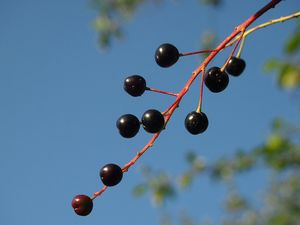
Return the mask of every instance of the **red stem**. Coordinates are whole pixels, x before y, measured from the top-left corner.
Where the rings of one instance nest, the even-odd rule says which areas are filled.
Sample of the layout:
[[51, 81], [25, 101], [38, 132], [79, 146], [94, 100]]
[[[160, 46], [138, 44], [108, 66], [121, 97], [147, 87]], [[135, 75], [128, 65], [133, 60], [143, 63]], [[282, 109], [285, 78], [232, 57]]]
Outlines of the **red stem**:
[[175, 96], [176, 98], [177, 94], [169, 92], [156, 89], [152, 88], [147, 88], [146, 90], [159, 93], [168, 95]]
[[209, 53], [214, 51], [216, 50], [202, 50], [198, 51], [185, 53], [180, 53], [180, 56], [186, 56], [198, 54], [203, 53]]
[[[193, 72], [181, 91], [177, 95], [176, 99], [167, 110], [165, 116], [165, 126], [166, 126], [173, 113], [178, 106], [180, 102], [183, 97], [187, 92], [195, 79], [200, 73], [209, 63], [221, 50], [225, 48], [228, 43], [241, 32], [242, 32], [256, 20], [267, 11], [272, 8], [273, 8], [283, 0], [273, 0], [267, 4], [244, 22], [235, 28], [235, 30], [216, 47], [210, 54]], [[127, 172], [130, 167], [152, 146], [155, 141], [159, 136], [161, 132], [157, 132], [159, 133], [154, 134], [147, 144], [138, 152], [134, 158], [125, 165], [122, 169], [123, 172]], [[94, 199], [103, 193], [107, 188], [105, 185], [100, 191], [95, 193], [93, 199]]]
[[95, 193], [94, 194], [92, 198], [91, 199], [93, 200], [97, 197], [101, 195], [107, 188], [107, 186], [103, 186], [101, 190]]

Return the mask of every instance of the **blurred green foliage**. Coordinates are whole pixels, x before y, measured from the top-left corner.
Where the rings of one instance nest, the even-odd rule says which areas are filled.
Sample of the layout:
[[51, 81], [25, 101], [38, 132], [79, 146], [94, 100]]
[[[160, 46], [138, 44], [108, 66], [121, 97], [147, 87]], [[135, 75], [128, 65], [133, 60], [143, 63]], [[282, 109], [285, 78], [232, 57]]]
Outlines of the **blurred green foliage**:
[[140, 5], [150, 2], [158, 3], [162, 0], [92, 0], [92, 6], [98, 13], [98, 15], [94, 21], [93, 26], [97, 33], [98, 31], [98, 42], [101, 48], [109, 47], [113, 39], [119, 39], [123, 37], [123, 30], [122, 28], [125, 22], [132, 17]]
[[200, 0], [200, 3], [216, 7], [221, 5], [222, 1], [223, 0]]
[[177, 195], [176, 194], [175, 188], [171, 181], [169, 176], [164, 172], [160, 171], [152, 171], [149, 167], [145, 167], [142, 171], [144, 176], [146, 177], [145, 182], [138, 185], [133, 189], [133, 192], [134, 196], [139, 197], [146, 193], [148, 191], [150, 192], [151, 196], [151, 198], [154, 204], [159, 205], [163, 204], [167, 199], [173, 198]]
[[[162, 205], [169, 200], [174, 198], [193, 183], [192, 181], [196, 179], [200, 176], [207, 176], [212, 179], [222, 181], [228, 188], [228, 193], [223, 205], [228, 214], [222, 222], [225, 225], [299, 225], [300, 219], [300, 127], [290, 124], [282, 119], [274, 119], [270, 129], [270, 133], [264, 142], [249, 150], [245, 151], [240, 150], [230, 157], [223, 157], [210, 164], [205, 163], [205, 160], [194, 152], [189, 152], [186, 154], [187, 170], [176, 176], [169, 176], [163, 172], [154, 172], [147, 167], [147, 173], [144, 173], [146, 181], [142, 184], [136, 186], [134, 190], [136, 196], [140, 197], [147, 192], [157, 205]], [[266, 178], [266, 187], [263, 192], [264, 198], [260, 199], [258, 204], [251, 204], [253, 201], [240, 193], [235, 181], [237, 177], [258, 168], [263, 168], [269, 172]], [[180, 220], [180, 224], [196, 224], [187, 215], [185, 218], [186, 223]], [[172, 224], [169, 217], [168, 224]]]
[[[217, 44], [218, 38], [216, 33], [212, 31], [204, 31], [200, 38], [200, 43], [201, 49], [205, 49], [209, 50], [214, 49]], [[201, 53], [202, 59], [204, 59], [211, 53], [207, 52], [209, 53]]]
[[293, 33], [290, 37], [286, 42], [284, 46], [284, 58], [280, 59], [271, 59], [266, 63], [264, 68], [266, 72], [275, 72], [277, 75], [277, 82], [279, 87], [287, 89], [298, 89], [300, 84], [300, 60], [299, 56], [300, 42], [300, 19], [298, 19], [297, 24]]
[[[98, 42], [101, 48], [105, 48], [109, 47], [114, 39], [119, 39], [124, 36], [123, 27], [126, 22], [131, 18], [141, 5], [149, 4], [150, 3], [157, 4], [163, 2], [163, 0], [92, 0], [91, 3], [92, 8], [96, 10], [98, 14], [93, 23], [93, 27], [98, 34]], [[216, 7], [221, 5], [222, 0], [198, 0], [201, 4], [209, 6]], [[204, 37], [206, 45], [209, 40], [209, 36], [205, 35]]]

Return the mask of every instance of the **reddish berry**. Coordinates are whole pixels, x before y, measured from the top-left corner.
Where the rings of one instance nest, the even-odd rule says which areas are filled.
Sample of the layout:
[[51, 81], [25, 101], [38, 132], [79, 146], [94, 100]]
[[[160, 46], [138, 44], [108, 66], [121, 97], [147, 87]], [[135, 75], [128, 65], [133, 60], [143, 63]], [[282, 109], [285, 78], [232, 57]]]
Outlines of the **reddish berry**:
[[80, 215], [81, 216], [87, 216], [92, 211], [93, 207], [93, 202], [91, 198], [85, 195], [78, 195], [74, 197], [72, 201], [72, 206], [76, 214]]

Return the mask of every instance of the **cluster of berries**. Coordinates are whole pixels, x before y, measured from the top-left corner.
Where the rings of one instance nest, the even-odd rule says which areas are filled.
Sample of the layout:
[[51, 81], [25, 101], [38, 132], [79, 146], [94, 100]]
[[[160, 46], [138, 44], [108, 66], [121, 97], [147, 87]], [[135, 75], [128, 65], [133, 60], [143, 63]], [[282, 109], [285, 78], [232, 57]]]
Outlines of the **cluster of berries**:
[[[126, 138], [131, 138], [135, 136], [138, 132], [140, 128], [140, 124], [142, 124], [144, 129], [150, 133], [156, 133], [162, 130], [164, 126], [164, 118], [163, 114], [159, 111], [155, 109], [148, 109], [143, 115], [140, 122], [138, 118], [131, 114], [127, 114], [123, 115], [117, 120], [116, 125], [119, 131], [120, 135]], [[134, 97], [141, 96], [148, 88], [147, 88], [145, 79], [139, 75], [134, 75], [127, 77], [124, 81], [124, 90], [129, 94]]]
[[[229, 80], [229, 76], [226, 74], [228, 73], [233, 76], [238, 76], [244, 71], [246, 64], [244, 60], [238, 57], [232, 56], [228, 62], [225, 68], [227, 72], [218, 67], [212, 67], [208, 69], [205, 75], [204, 79], [206, 87], [212, 92], [217, 93], [222, 91], [228, 86]], [[180, 56], [190, 55], [194, 53], [180, 54], [178, 50], [173, 44], [166, 43], [159, 46], [155, 54], [155, 59], [158, 65], [162, 67], [169, 67], [176, 63]], [[185, 123], [185, 127], [190, 133], [194, 135], [199, 134], [203, 132], [207, 129], [208, 125], [208, 119], [205, 113], [200, 111], [192, 111], [186, 116]]]
[[[139, 131], [141, 125], [148, 133], [157, 133], [164, 129], [165, 123], [165, 114], [155, 109], [148, 109], [142, 116], [140, 121], [135, 115], [129, 114], [125, 114], [118, 118], [116, 125], [121, 136], [125, 138], [133, 138]], [[239, 76], [244, 70], [246, 65], [244, 60], [238, 57], [231, 57], [224, 69], [217, 67], [211, 67], [205, 74], [204, 81], [207, 88], [211, 91], [215, 93], [221, 92], [228, 86], [229, 80], [227, 73], [234, 76]], [[158, 65], [162, 67], [169, 67], [176, 63], [180, 57], [186, 54], [180, 54], [178, 50], [174, 45], [166, 43], [159, 46], [155, 53], [155, 59]], [[202, 133], [208, 128], [208, 119], [205, 113], [200, 110], [189, 112], [185, 119], [185, 127], [187, 131], [194, 135]], [[100, 178], [105, 186], [113, 186], [118, 184], [122, 179], [124, 171], [117, 164], [107, 164], [100, 169]], [[153, 90], [147, 87], [145, 79], [139, 75], [133, 75], [128, 77], [124, 81], [124, 90], [130, 95], [136, 97], [140, 96], [147, 90]], [[85, 216], [91, 212], [93, 207], [93, 199], [85, 195], [76, 195], [72, 201], [72, 206], [78, 215]]]
[[[212, 67], [205, 73], [205, 84], [209, 90], [215, 93], [223, 91], [227, 86], [229, 82], [229, 78], [228, 73], [233, 76], [239, 76], [244, 70], [246, 65], [243, 59], [236, 57], [231, 57], [226, 67], [227, 73], [220, 68], [218, 67]], [[174, 45], [167, 43], [159, 46], [155, 53], [155, 59], [158, 65], [162, 67], [169, 67], [176, 63], [181, 55], [183, 56]], [[205, 113], [201, 112], [193, 111], [186, 116], [185, 123], [186, 129], [193, 135], [199, 134], [205, 131], [208, 126], [208, 119]], [[137, 117], [131, 114], [124, 114], [117, 121], [117, 127], [121, 135], [126, 138], [134, 137], [138, 132], [140, 128], [140, 122]], [[164, 126], [164, 117], [158, 110], [150, 109], [143, 114], [141, 122], [145, 130], [151, 133], [158, 133]], [[139, 75], [133, 75], [126, 78], [124, 82], [124, 90], [133, 97], [141, 96], [146, 90], [150, 90], [146, 85], [145, 79]]]

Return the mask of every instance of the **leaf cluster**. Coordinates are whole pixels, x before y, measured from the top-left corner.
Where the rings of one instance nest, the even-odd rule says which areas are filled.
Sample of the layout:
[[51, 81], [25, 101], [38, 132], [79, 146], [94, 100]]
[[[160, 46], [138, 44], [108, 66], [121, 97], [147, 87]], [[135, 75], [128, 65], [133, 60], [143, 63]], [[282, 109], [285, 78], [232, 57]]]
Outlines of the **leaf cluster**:
[[265, 65], [265, 72], [275, 72], [277, 75], [277, 82], [280, 87], [286, 89], [298, 89], [300, 85], [300, 60], [299, 56], [300, 44], [300, 19], [298, 19], [295, 29], [286, 42], [284, 46], [284, 51], [285, 57], [282, 59], [270, 59]]
[[139, 6], [148, 2], [153, 2], [157, 3], [161, 0], [92, 0], [92, 7], [99, 13], [93, 23], [94, 28], [98, 34], [98, 42], [101, 48], [109, 47], [113, 39], [119, 39], [123, 37], [123, 30], [122, 28], [125, 21], [132, 17], [137, 10]]
[[[139, 197], [148, 192], [157, 205], [162, 205], [169, 200], [179, 195], [181, 191], [192, 185], [194, 180], [201, 176], [207, 176], [214, 180], [225, 181], [224, 184], [228, 186], [228, 195], [224, 202], [224, 207], [228, 213], [222, 224], [241, 225], [265, 225], [269, 224], [280, 225], [296, 225], [300, 219], [300, 132], [299, 128], [281, 119], [275, 119], [271, 126], [271, 132], [264, 142], [257, 146], [247, 151], [237, 151], [231, 158], [225, 157], [221, 158], [210, 164], [206, 163], [205, 160], [194, 152], [190, 152], [186, 154], [186, 161], [188, 165], [188, 169], [177, 176], [173, 177], [161, 171], [156, 172], [148, 168], [143, 172], [146, 178], [144, 183], [137, 185], [134, 189], [135, 196]], [[254, 170], [259, 167], [268, 171], [272, 178], [267, 184], [264, 194], [264, 199], [257, 204], [254, 204], [239, 192], [237, 185], [235, 185], [235, 180], [238, 176]], [[170, 218], [167, 223], [171, 224]]]
[[[93, 23], [94, 28], [98, 34], [98, 42], [101, 48], [105, 48], [109, 47], [114, 39], [121, 39], [124, 35], [123, 27], [126, 22], [135, 14], [140, 6], [152, 3], [158, 4], [164, 1], [162, 0], [92, 0], [91, 4], [92, 8], [96, 10], [98, 14]], [[220, 6], [223, 0], [199, 0], [199, 3], [210, 6], [215, 7]]]

